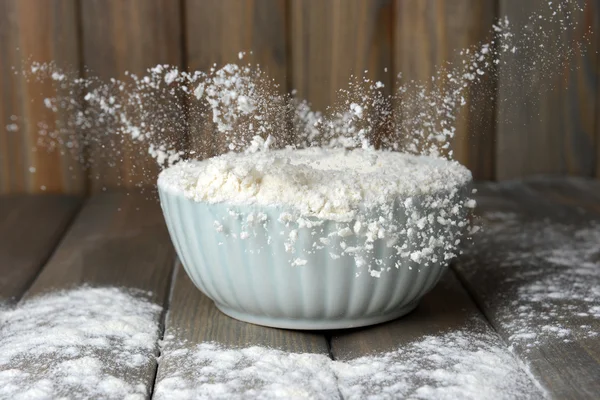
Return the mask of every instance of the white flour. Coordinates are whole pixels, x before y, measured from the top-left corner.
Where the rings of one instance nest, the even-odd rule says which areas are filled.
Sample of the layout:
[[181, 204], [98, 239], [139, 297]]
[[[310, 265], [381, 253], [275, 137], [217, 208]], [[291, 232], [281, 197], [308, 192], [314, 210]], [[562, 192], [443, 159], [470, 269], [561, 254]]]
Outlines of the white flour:
[[[445, 264], [456, 255], [458, 246], [468, 226], [467, 212], [476, 205], [473, 200], [468, 199], [471, 173], [458, 163], [439, 158], [368, 149], [327, 149], [321, 148], [260, 151], [245, 154], [231, 153], [199, 162], [182, 162], [163, 171], [159, 177], [159, 189], [203, 203], [222, 203], [229, 207], [239, 206], [227, 220], [211, 221], [217, 235], [230, 236], [227, 226], [240, 225], [241, 233], [238, 240], [245, 240], [262, 228], [268, 236], [266, 242], [270, 244], [273, 235], [286, 234], [285, 252], [308, 254], [326, 248], [332, 258], [347, 254], [359, 269], [366, 268], [371, 275], [376, 277], [393, 267], [427, 266], [440, 263]], [[255, 209], [243, 206], [258, 206], [281, 211], [276, 220], [269, 220], [264, 212], [257, 216]], [[295, 248], [300, 229], [309, 229], [309, 245]], [[307, 264], [305, 258], [289, 257], [291, 266], [301, 266]], [[336, 222], [336, 227], [332, 233], [323, 227], [323, 222]], [[377, 244], [394, 250], [377, 256]], [[391, 260], [391, 255], [398, 255], [400, 260]], [[334, 239], [339, 239], [339, 244], [333, 245]]]
[[382, 398], [442, 399], [541, 399], [545, 396], [498, 337], [492, 334], [478, 334], [461, 331], [456, 331], [435, 337], [426, 337], [403, 346], [393, 352], [354, 359], [347, 362], [333, 361], [325, 355], [307, 354], [296, 354], [258, 347], [238, 349], [226, 349], [216, 344], [204, 343], [190, 348], [170, 340], [166, 341], [161, 358], [161, 371], [155, 392], [156, 399], [181, 399], [308, 398], [336, 399], [343, 395], [345, 399]]
[[[541, 399], [542, 394], [521, 366], [495, 334], [456, 331], [411, 342], [389, 353], [359, 358], [348, 362], [334, 361], [324, 355], [290, 353], [259, 347], [227, 349], [215, 344], [203, 343], [193, 346], [179, 342], [169, 335], [163, 342], [158, 381], [153, 394], [157, 399], [242, 398], [338, 398], [340, 393], [349, 399], [371, 397], [400, 397], [426, 399], [453, 398], [476, 399]], [[142, 399], [148, 395], [148, 380], [144, 373], [152, 373], [157, 352], [160, 307], [144, 300], [140, 293], [134, 296], [115, 288], [83, 288], [41, 296], [0, 312], [0, 399], [46, 399], [64, 396], [81, 398]]]
[[471, 181], [471, 173], [459, 163], [422, 156], [413, 156], [395, 152], [311, 148], [303, 150], [280, 150], [242, 155], [231, 153], [199, 162], [181, 163], [162, 172], [159, 181], [159, 185], [198, 201], [212, 203], [224, 202], [241, 205], [284, 206], [298, 212], [300, 216], [348, 222], [356, 218], [359, 208], [371, 209], [416, 196], [453, 192]]
[[[576, 339], [597, 338], [600, 334], [600, 225], [591, 221], [589, 226], [576, 230], [569, 226], [549, 221], [525, 222], [515, 214], [494, 212], [483, 216], [494, 223], [476, 237], [477, 251], [483, 251], [494, 266], [506, 269], [506, 285], [514, 289], [501, 297], [501, 306], [496, 312], [502, 328], [508, 332], [510, 343], [532, 349], [547, 340], [560, 340], [566, 342]], [[484, 250], [489, 243], [492, 247], [492, 252]], [[467, 265], [464, 272], [468, 274], [471, 267]]]
[[157, 400], [201, 399], [284, 398], [336, 398], [338, 393], [336, 379], [330, 367], [331, 359], [325, 355], [285, 353], [281, 351], [258, 347], [235, 349], [226, 349], [212, 343], [202, 343], [189, 350], [184, 347], [172, 346], [160, 356], [160, 369], [163, 363], [167, 368], [159, 379], [154, 394]]
[[24, 302], [11, 309], [0, 310], [0, 399], [45, 399], [65, 397], [72, 398], [143, 399], [148, 395], [147, 380], [143, 378], [143, 370], [154, 367], [159, 330], [158, 319], [162, 308], [138, 296], [134, 296], [115, 288], [84, 288], [75, 290], [46, 295]]

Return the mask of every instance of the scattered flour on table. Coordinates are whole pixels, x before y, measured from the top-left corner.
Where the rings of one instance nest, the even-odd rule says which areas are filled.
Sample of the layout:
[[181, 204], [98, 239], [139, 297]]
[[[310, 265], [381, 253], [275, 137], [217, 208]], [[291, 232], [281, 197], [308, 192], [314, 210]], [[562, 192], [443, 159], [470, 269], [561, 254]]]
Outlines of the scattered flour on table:
[[158, 320], [162, 308], [144, 299], [142, 293], [134, 295], [115, 288], [82, 288], [37, 297], [19, 304], [14, 307], [0, 309], [0, 398], [5, 399], [95, 398], [112, 399], [144, 399], [149, 395], [143, 372], [155, 365], [159, 333]]
[[[172, 335], [165, 338], [159, 364], [158, 382], [153, 394], [156, 399], [221, 398], [339, 398], [340, 392], [345, 398], [386, 397], [400, 397], [422, 399], [456, 398], [475, 399], [542, 399], [542, 393], [514, 357], [495, 335], [457, 331], [414, 341], [392, 352], [355, 359], [347, 362], [333, 361], [326, 355], [290, 353], [259, 347], [227, 349], [213, 343], [204, 343], [191, 347], [176, 341]], [[144, 399], [148, 394], [143, 372], [154, 366], [158, 340], [158, 320], [161, 309], [143, 298], [114, 288], [83, 288], [38, 297], [0, 311], [0, 398], [15, 399], [84, 398]]]
[[156, 399], [178, 399], [309, 398], [333, 399], [340, 398], [340, 393], [345, 399], [382, 398], [442, 399], [540, 399], [546, 396], [496, 335], [456, 331], [436, 336], [429, 336], [405, 345], [393, 352], [354, 359], [350, 361], [333, 361], [325, 355], [311, 354], [296, 354], [259, 347], [228, 349], [214, 343], [205, 343], [192, 347], [174, 343], [173, 338], [167, 338], [159, 364], [159, 378], [154, 394]]
[[[501, 326], [510, 334], [509, 341], [527, 349], [534, 348], [547, 339], [569, 341], [575, 339], [600, 338], [600, 223], [592, 221], [586, 226], [575, 229], [571, 226], [546, 220], [542, 221], [524, 222], [517, 214], [502, 212], [485, 213], [484, 218], [493, 222], [476, 237], [477, 248], [472, 249], [493, 259], [493, 265], [507, 271], [503, 282], [515, 289], [502, 295], [501, 308], [497, 310]], [[484, 250], [489, 245], [491, 250]]]
[[190, 399], [295, 398], [336, 398], [338, 394], [335, 377], [330, 366], [331, 359], [326, 355], [306, 354], [295, 354], [259, 347], [254, 347], [235, 349], [226, 349], [211, 343], [202, 343], [188, 350], [184, 347], [174, 346], [164, 351], [159, 362], [159, 369], [166, 365], [166, 370], [159, 370], [159, 379], [154, 392], [155, 399]]

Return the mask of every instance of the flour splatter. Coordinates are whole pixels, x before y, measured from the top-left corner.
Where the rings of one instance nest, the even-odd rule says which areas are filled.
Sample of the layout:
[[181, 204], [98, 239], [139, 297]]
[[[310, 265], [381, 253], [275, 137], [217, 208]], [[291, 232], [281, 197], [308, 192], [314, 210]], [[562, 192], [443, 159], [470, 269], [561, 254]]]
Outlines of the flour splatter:
[[[484, 264], [500, 269], [495, 275], [500, 277], [498, 293], [494, 294], [501, 297], [502, 306], [495, 310], [501, 328], [508, 333], [510, 343], [532, 349], [549, 340], [559, 340], [567, 342], [577, 339], [596, 338], [600, 333], [600, 225], [593, 221], [576, 229], [569, 225], [545, 220], [526, 222], [515, 213], [493, 212], [482, 216], [492, 222], [476, 237], [477, 247], [468, 251], [465, 263], [458, 266], [468, 276], [474, 275], [469, 260], [473, 251], [486, 256]], [[505, 285], [509, 290], [499, 289]]]
[[271, 398], [321, 398], [334, 399], [342, 397], [349, 399], [372, 398], [460, 399], [542, 399], [546, 396], [496, 335], [456, 331], [433, 337], [428, 336], [405, 345], [392, 352], [354, 359], [349, 361], [334, 361], [325, 355], [313, 354], [297, 354], [259, 347], [233, 349], [210, 343], [188, 346], [167, 337], [160, 362], [159, 377], [155, 393], [156, 399]]
[[134, 296], [116, 288], [81, 288], [74, 290], [49, 294], [23, 302], [14, 307], [0, 310], [0, 398], [15, 399], [74, 397], [83, 398], [130, 399], [145, 399], [148, 395], [148, 382], [143, 373], [154, 368], [159, 331], [158, 320], [162, 308], [138, 295]]
[[172, 345], [168, 340], [160, 360], [159, 379], [154, 393], [156, 399], [212, 399], [221, 398], [225, 399], [260, 398], [337, 398], [338, 394], [335, 376], [330, 367], [330, 358], [324, 355], [288, 353], [281, 351], [259, 347], [254, 347], [235, 349], [226, 349], [211, 343], [202, 343], [189, 349]]

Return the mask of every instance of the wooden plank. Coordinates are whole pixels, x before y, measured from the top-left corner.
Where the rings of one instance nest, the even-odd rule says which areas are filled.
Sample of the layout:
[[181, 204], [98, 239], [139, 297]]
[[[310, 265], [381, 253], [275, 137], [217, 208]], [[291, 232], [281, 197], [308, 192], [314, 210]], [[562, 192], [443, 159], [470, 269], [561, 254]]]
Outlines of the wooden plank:
[[[500, 15], [506, 15], [519, 41], [517, 52], [507, 52], [499, 66], [499, 82], [497, 122], [496, 178], [507, 179], [542, 173], [565, 173], [589, 176], [594, 175], [594, 136], [596, 112], [597, 67], [596, 38], [586, 39], [590, 26], [597, 31], [598, 2], [590, 1], [560, 2], [571, 11], [582, 6], [584, 11], [576, 11], [570, 16], [562, 16], [568, 29], [562, 30], [558, 22], [550, 23], [545, 22], [552, 11], [545, 0], [518, 2], [510, 0], [500, 0]], [[544, 15], [530, 24], [534, 30], [545, 34], [532, 34], [522, 27], [528, 23], [527, 18], [534, 12]], [[585, 52], [579, 52], [575, 47], [577, 42], [581, 42]], [[567, 51], [574, 51], [573, 55], [567, 57]]]
[[189, 70], [208, 71], [214, 64], [221, 66], [230, 63], [239, 63], [238, 53], [242, 51], [254, 53], [245, 55], [242, 63], [250, 62], [259, 64], [277, 84], [281, 86], [283, 92], [287, 92], [286, 77], [287, 58], [286, 53], [286, 4], [284, 0], [253, 0], [241, 2], [234, 0], [185, 0], [185, 43], [187, 66]]
[[239, 347], [255, 345], [268, 347], [293, 352], [307, 352], [328, 354], [327, 345], [322, 334], [271, 328], [242, 322], [227, 316], [219, 311], [211, 300], [196, 288], [181, 266], [179, 264], [174, 285], [166, 327], [165, 336], [171, 334], [193, 343], [214, 342], [230, 347]]
[[374, 80], [384, 82], [386, 91], [390, 93], [393, 81], [391, 74], [392, 28], [392, 0], [367, 1], [357, 0], [340, 1], [340, 0], [314, 2], [302, 1], [289, 1], [290, 13], [290, 28], [289, 45], [291, 49], [291, 58], [289, 75], [291, 76], [290, 89], [296, 89], [299, 97], [308, 100], [315, 110], [323, 111], [335, 102], [338, 90], [347, 88], [351, 74], [362, 77], [365, 70], [370, 71], [365, 75]]
[[[347, 360], [367, 355], [392, 351], [408, 343], [428, 335], [435, 335], [460, 329], [469, 329], [470, 322], [475, 318], [480, 324], [484, 319], [467, 293], [461, 286], [452, 271], [448, 271], [430, 293], [424, 296], [416, 310], [409, 314], [396, 320], [383, 324], [353, 330], [334, 332], [331, 342], [333, 356], [337, 360]], [[476, 328], [480, 330], [480, 325]]]
[[[331, 351], [334, 359], [341, 363], [363, 369], [358, 378], [347, 375], [343, 372], [348, 366], [341, 368], [342, 373], [338, 378], [342, 394], [355, 393], [360, 386], [360, 398], [366, 395], [395, 398], [418, 398], [422, 391], [429, 392], [429, 397], [436, 398], [452, 391], [451, 397], [469, 397], [465, 392], [474, 389], [466, 383], [465, 377], [476, 380], [483, 378], [472, 378], [483, 373], [488, 381], [486, 388], [492, 397], [512, 397], [517, 389], [524, 398], [543, 398], [543, 394], [522, 368], [499, 336], [492, 329], [457, 279], [453, 271], [449, 269], [434, 289], [423, 298], [415, 311], [397, 320], [375, 326], [345, 331], [334, 332], [331, 342]], [[502, 378], [503, 383], [499, 384], [497, 377], [477, 369], [488, 363], [490, 354], [502, 360], [505, 365], [492, 367]], [[372, 357], [371, 361], [361, 361], [364, 356]], [[458, 379], [454, 374], [459, 370], [461, 375]], [[443, 379], [435, 378], [442, 371]], [[378, 364], [389, 365], [382, 369]], [[370, 365], [371, 372], [364, 371]], [[476, 362], [468, 363], [470, 357]]]
[[152, 292], [152, 300], [161, 305], [165, 303], [168, 291], [168, 284], [175, 258], [174, 251], [171, 244], [160, 207], [155, 200], [149, 200], [146, 195], [138, 193], [113, 192], [95, 195], [88, 200], [59, 247], [27, 293], [28, 297], [51, 290], [72, 288], [82, 284], [120, 286]]
[[[258, 64], [279, 87], [282, 93], [288, 92], [286, 72], [288, 61], [286, 43], [286, 0], [251, 0], [242, 2], [235, 0], [185, 0], [185, 39], [186, 65], [189, 71], [199, 71], [208, 72], [215, 64], [218, 68], [229, 63]], [[190, 147], [202, 156], [213, 155], [217, 152], [228, 151], [213, 137], [215, 133], [210, 121], [203, 121], [200, 116], [191, 114], [190, 133]], [[249, 53], [240, 61], [238, 54], [242, 51]]]
[[558, 398], [595, 398], [600, 390], [600, 346], [597, 341], [600, 330], [600, 319], [594, 307], [600, 302], [597, 290], [600, 285], [597, 245], [600, 240], [600, 216], [588, 200], [577, 207], [576, 192], [569, 192], [560, 187], [553, 193], [536, 183], [536, 190], [520, 182], [508, 182], [503, 184], [483, 184], [478, 187], [478, 213], [482, 216], [483, 230], [475, 239], [474, 244], [456, 265], [456, 270], [486, 316], [499, 333], [529, 366], [532, 372], [552, 396]]
[[49, 79], [39, 82], [23, 75], [24, 70], [30, 68], [29, 61], [48, 62], [53, 61], [59, 67], [75, 70], [79, 67], [80, 56], [78, 51], [77, 16], [76, 0], [50, 0], [41, 2], [34, 0], [8, 0], [0, 2], [0, 88], [0, 180], [0, 193], [45, 192], [80, 193], [85, 190], [84, 174], [76, 157], [64, 156], [60, 154], [68, 152], [67, 147], [59, 144], [55, 150], [50, 152], [47, 148], [37, 146], [40, 136], [38, 123], [45, 123], [47, 132], [51, 132], [67, 119], [64, 112], [54, 113], [44, 105], [43, 99], [55, 96], [60, 87]]
[[574, 177], [562, 178], [566, 180], [570, 186], [577, 187], [578, 193], [585, 192], [586, 198], [592, 196], [600, 201], [600, 180], [596, 179], [588, 179], [584, 178], [578, 179]]
[[[87, 76], [97, 76], [105, 80], [112, 78], [123, 79], [126, 72], [144, 76], [146, 69], [159, 64], [182, 66], [182, 51], [180, 13], [180, 2], [167, 0], [91, 0], [81, 2], [83, 63], [90, 69], [85, 71]], [[148, 154], [148, 148], [126, 137], [121, 140], [107, 134], [105, 142], [92, 144], [89, 153], [91, 165], [91, 186], [93, 191], [98, 191], [108, 187], [132, 187], [155, 184], [158, 167], [156, 163]]]
[[543, 176], [528, 178], [525, 182], [528, 186], [548, 199], [561, 204], [570, 206], [582, 213], [588, 212], [600, 214], [600, 181], [589, 178], [571, 176], [559, 177]]
[[[145, 195], [133, 192], [128, 193], [118, 192], [98, 194], [89, 199], [61, 243], [24, 298], [28, 300], [38, 295], [63, 289], [75, 289], [83, 286], [100, 287], [124, 287], [134, 296], [145, 299], [164, 307], [167, 301], [175, 256], [160, 208], [156, 201], [146, 199]], [[156, 357], [158, 350], [157, 344], [154, 354], [144, 354], [134, 363], [118, 363], [118, 355], [113, 354], [110, 347], [103, 349], [101, 345], [89, 350], [105, 366], [118, 365], [118, 372], [109, 372], [133, 387], [136, 392], [151, 393], [157, 366]], [[63, 355], [47, 363], [51, 365], [64, 361]], [[155, 323], [157, 330], [161, 325], [160, 316], [157, 312]]]
[[[165, 328], [165, 335], [166, 345], [163, 350], [157, 376], [157, 382], [159, 386], [176, 376], [201, 385], [205, 380], [199, 379], [198, 372], [192, 363], [181, 363], [175, 355], [182, 352], [191, 351], [199, 344], [206, 343], [215, 343], [226, 349], [246, 348], [253, 346], [259, 346], [296, 353], [311, 353], [327, 355], [328, 351], [327, 343], [323, 334], [270, 328], [238, 321], [223, 314], [217, 309], [213, 302], [198, 290], [191, 281], [181, 266], [178, 266]], [[253, 389], [248, 386], [245, 390]]]
[[80, 206], [82, 199], [77, 197], [60, 195], [9, 195], [0, 197], [0, 302], [16, 302], [33, 281], [45, 262], [51, 255]]
[[[465, 0], [442, 2], [436, 0], [416, 1], [395, 0], [394, 27], [394, 76], [402, 75], [401, 84], [413, 81], [418, 81], [431, 88], [433, 84], [431, 80], [439, 69], [449, 62], [458, 66], [462, 66], [462, 58], [459, 53], [463, 49], [491, 40], [491, 30], [496, 14], [495, 1]], [[452, 145], [455, 159], [468, 167], [473, 173], [475, 179], [492, 179], [494, 172], [494, 141], [495, 83], [488, 73], [483, 82], [470, 90], [465, 97], [466, 103], [457, 116], [456, 132]]]
[[[596, 99], [595, 108], [596, 106], [595, 132], [596, 156], [595, 177], [600, 180], [600, 112], [597, 110], [600, 110], [600, 80], [597, 80], [596, 93]], [[598, 64], [599, 60], [597, 55], [600, 50], [600, 29], [597, 28], [600, 26], [600, 18], [597, 13], [593, 21], [593, 25], [596, 29], [593, 29], [593, 37], [595, 41], [596, 49], [596, 67]]]

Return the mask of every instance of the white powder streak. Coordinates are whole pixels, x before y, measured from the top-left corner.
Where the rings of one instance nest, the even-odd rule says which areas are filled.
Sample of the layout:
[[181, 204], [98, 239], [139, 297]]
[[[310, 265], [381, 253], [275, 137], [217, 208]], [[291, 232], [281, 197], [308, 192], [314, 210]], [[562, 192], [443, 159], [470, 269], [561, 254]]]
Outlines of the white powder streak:
[[545, 397], [518, 362], [496, 335], [457, 331], [434, 337], [427, 337], [403, 346], [392, 352], [352, 360], [348, 362], [334, 361], [323, 355], [286, 353], [278, 350], [255, 347], [240, 349], [227, 349], [213, 343], [204, 343], [188, 349], [168, 340], [160, 363], [162, 369], [155, 392], [156, 399], [181, 399], [310, 398], [337, 399], [340, 392], [346, 399], [381, 398], [452, 399], [540, 399]]
[[[429, 336], [407, 344], [391, 352], [355, 359], [347, 362], [335, 361], [324, 355], [291, 353], [259, 347], [228, 349], [212, 343], [203, 343], [193, 346], [173, 340], [173, 335], [166, 336], [160, 362], [159, 379], [153, 395], [158, 399], [327, 398], [338, 398], [340, 392], [348, 399], [359, 398], [403, 397], [425, 399], [455, 398], [468, 399], [535, 399], [544, 397], [514, 357], [495, 334], [476, 333], [459, 330], [434, 337]], [[144, 399], [148, 394], [143, 374], [154, 363], [158, 338], [158, 318], [160, 307], [114, 288], [84, 288], [39, 297], [12, 308], [0, 311], [0, 398], [25, 399], [66, 397], [121, 399]]]
[[47, 399], [65, 396], [71, 398], [144, 399], [148, 394], [143, 373], [155, 363], [158, 335], [158, 319], [161, 308], [138, 296], [134, 296], [116, 288], [84, 288], [43, 296], [25, 302], [11, 309], [0, 310], [0, 399]]
[[[475, 252], [485, 252], [488, 261], [497, 268], [508, 269], [505, 285], [515, 291], [503, 294], [497, 314], [502, 329], [506, 330], [511, 344], [522, 346], [528, 351], [548, 340], [560, 340], [568, 343], [574, 339], [594, 338], [599, 336], [598, 323], [600, 316], [600, 227], [596, 221], [578, 229], [562, 224], [545, 221], [524, 223], [516, 214], [497, 212], [485, 213], [484, 218], [494, 222], [475, 237], [478, 246], [468, 250], [468, 254]], [[470, 264], [466, 263], [463, 270], [467, 275], [475, 273]]]

